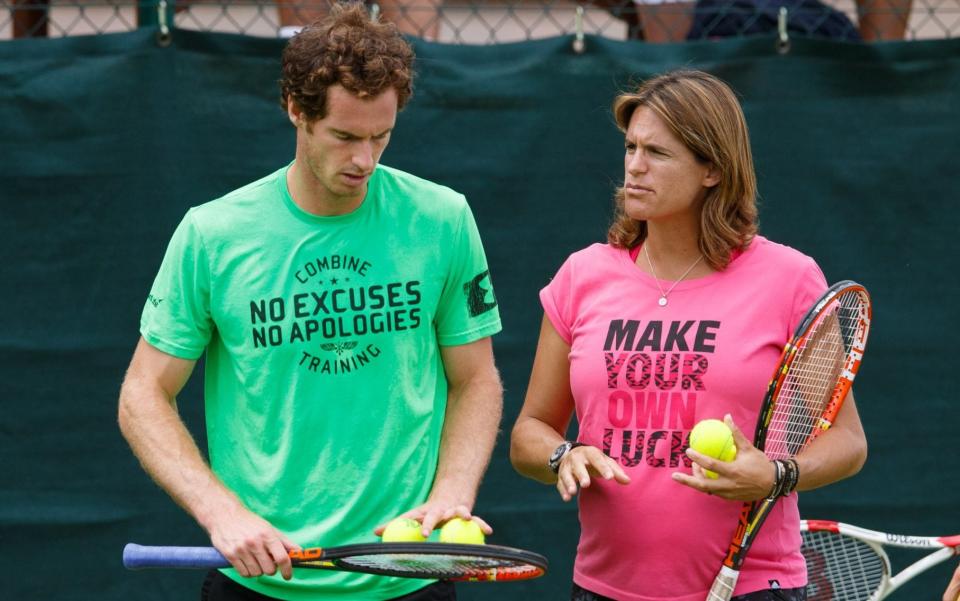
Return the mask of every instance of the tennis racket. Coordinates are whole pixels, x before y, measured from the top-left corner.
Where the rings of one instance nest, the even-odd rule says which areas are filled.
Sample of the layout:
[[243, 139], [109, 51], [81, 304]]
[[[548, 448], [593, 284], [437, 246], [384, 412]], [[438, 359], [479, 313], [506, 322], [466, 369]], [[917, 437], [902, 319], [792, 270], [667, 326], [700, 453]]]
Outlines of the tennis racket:
[[[792, 458], [801, 452], [818, 434], [831, 426], [852, 384], [860, 365], [868, 335], [871, 318], [870, 298], [864, 287], [852, 281], [842, 281], [830, 287], [805, 315], [793, 336], [784, 348], [763, 402], [753, 444], [772, 460]], [[743, 562], [760, 528], [776, 502], [774, 498], [744, 503], [727, 554], [710, 590], [707, 601], [728, 601], [732, 597]]]
[[[940, 537], [911, 536], [883, 533], [837, 522], [820, 520], [800, 521], [803, 540], [802, 552], [807, 562], [808, 580], [807, 591], [808, 601], [877, 601], [884, 599], [916, 575], [960, 553], [960, 535]], [[931, 550], [932, 552], [892, 576], [891, 564], [884, 546]]]
[[[547, 558], [532, 552], [503, 546], [436, 543], [389, 543], [357, 544], [325, 548], [315, 547], [289, 553], [294, 567], [346, 571], [399, 577], [458, 581], [507, 581], [532, 579], [546, 574]], [[206, 569], [231, 567], [225, 557], [213, 547], [144, 546], [130, 543], [124, 547], [123, 564], [127, 569], [160, 568], [201, 568]]]

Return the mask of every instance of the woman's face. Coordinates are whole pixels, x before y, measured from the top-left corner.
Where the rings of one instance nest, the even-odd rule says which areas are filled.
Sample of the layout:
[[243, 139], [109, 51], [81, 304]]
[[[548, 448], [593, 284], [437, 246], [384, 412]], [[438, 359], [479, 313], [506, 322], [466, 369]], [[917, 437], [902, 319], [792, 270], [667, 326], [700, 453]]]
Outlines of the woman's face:
[[625, 134], [624, 179], [624, 211], [630, 218], [647, 222], [686, 220], [698, 222], [702, 203], [708, 189], [719, 183], [719, 172], [709, 163], [703, 163], [673, 134], [662, 120], [649, 108], [641, 106], [634, 111]]

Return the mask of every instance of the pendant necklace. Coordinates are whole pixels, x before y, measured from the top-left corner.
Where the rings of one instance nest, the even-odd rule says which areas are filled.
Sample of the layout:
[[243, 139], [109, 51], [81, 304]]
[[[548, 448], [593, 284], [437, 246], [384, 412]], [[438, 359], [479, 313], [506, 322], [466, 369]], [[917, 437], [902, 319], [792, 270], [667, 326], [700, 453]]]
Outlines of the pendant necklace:
[[672, 291], [699, 263], [704, 258], [701, 253], [694, 263], [690, 265], [680, 278], [674, 282], [665, 292], [660, 285], [660, 281], [656, 274], [654, 267], [647, 250], [647, 244], [643, 243], [643, 251], [658, 289], [660, 292], [660, 297], [658, 301], [659, 306], [664, 307], [668, 302], [667, 297]]

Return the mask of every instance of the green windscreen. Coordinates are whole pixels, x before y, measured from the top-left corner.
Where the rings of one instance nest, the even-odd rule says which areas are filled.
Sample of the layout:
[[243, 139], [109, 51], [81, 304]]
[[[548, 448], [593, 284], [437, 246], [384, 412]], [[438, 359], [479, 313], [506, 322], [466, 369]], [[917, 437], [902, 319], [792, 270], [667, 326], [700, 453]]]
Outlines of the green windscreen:
[[[613, 189], [622, 177], [623, 142], [608, 110], [614, 94], [641, 79], [678, 66], [705, 69], [728, 81], [741, 97], [749, 125], [760, 185], [762, 234], [814, 256], [830, 280], [855, 279], [870, 289], [875, 307], [872, 337], [854, 390], [871, 449], [867, 465], [858, 477], [800, 496], [803, 517], [841, 520], [877, 530], [930, 535], [960, 532], [960, 469], [955, 464], [957, 419], [948, 341], [959, 332], [960, 279], [955, 272], [958, 196], [954, 186], [960, 148], [960, 40], [862, 45], [794, 40], [789, 54], [779, 55], [772, 37], [654, 46], [587, 37], [585, 54], [574, 54], [570, 38], [480, 47], [418, 43], [416, 94], [400, 120], [382, 162], [452, 187], [468, 195], [485, 243], [505, 327], [493, 342], [507, 391], [503, 430], [475, 510], [497, 530], [488, 542], [531, 549], [550, 558], [550, 574], [525, 583], [460, 585], [461, 599], [567, 599], [578, 532], [575, 505], [562, 503], [554, 489], [516, 476], [508, 460], [509, 431], [522, 403], [542, 314], [537, 295], [568, 254], [605, 237]], [[281, 41], [175, 30], [170, 47], [157, 46], [152, 29], [123, 34], [0, 43], [0, 246], [3, 292], [0, 296], [1, 456], [0, 539], [6, 560], [3, 599], [197, 599], [202, 573], [169, 571], [127, 572], [120, 566], [120, 551], [128, 540], [146, 544], [209, 544], [204, 533], [144, 474], [115, 425], [118, 389], [138, 335], [139, 314], [168, 239], [185, 210], [260, 177], [292, 160], [295, 133], [277, 102]], [[955, 561], [927, 572], [897, 594], [903, 599], [939, 599]], [[203, 446], [203, 406], [199, 370], [179, 399], [179, 410]], [[610, 541], [643, 547], [644, 541]]]

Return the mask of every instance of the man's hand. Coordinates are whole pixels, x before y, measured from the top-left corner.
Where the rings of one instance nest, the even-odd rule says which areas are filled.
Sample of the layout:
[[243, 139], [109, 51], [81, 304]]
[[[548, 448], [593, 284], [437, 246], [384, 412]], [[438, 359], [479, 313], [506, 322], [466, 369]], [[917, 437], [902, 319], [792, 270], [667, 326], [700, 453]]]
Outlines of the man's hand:
[[289, 581], [292, 577], [292, 566], [288, 551], [302, 549], [299, 545], [291, 541], [268, 522], [242, 506], [238, 505], [220, 514], [210, 529], [211, 542], [243, 577], [255, 577], [263, 574], [272, 575], [276, 573], [278, 568], [283, 578]]
[[958, 565], [949, 584], [942, 597], [943, 601], [957, 601], [960, 597], [960, 565]]
[[[421, 532], [424, 537], [428, 537], [434, 529], [451, 519], [458, 517], [465, 520], [472, 520], [478, 524], [486, 536], [492, 534], [493, 530], [484, 520], [477, 516], [471, 514], [470, 508], [465, 504], [452, 500], [429, 499], [427, 502], [396, 517], [409, 518], [416, 520], [422, 524]], [[377, 536], [381, 536], [389, 521], [378, 526], [374, 531]]]

